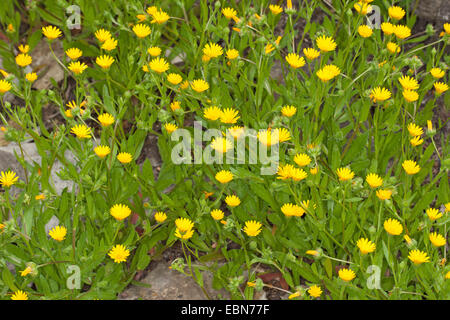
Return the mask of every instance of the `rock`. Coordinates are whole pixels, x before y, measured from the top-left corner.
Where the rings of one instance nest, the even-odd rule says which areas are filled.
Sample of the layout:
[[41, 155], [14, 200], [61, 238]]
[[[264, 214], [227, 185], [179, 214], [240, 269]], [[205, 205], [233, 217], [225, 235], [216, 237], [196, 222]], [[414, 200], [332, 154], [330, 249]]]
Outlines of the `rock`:
[[[33, 69], [43, 69], [38, 72], [38, 78], [33, 84], [33, 88], [40, 90], [44, 89], [48, 89], [52, 87], [50, 80], [52, 78], [57, 82], [64, 80], [64, 70], [58, 63], [53, 56], [49, 48], [47, 41], [42, 40], [38, 44], [33, 50], [30, 54], [33, 59], [33, 64], [32, 62]], [[64, 51], [62, 45], [60, 41], [56, 41], [52, 43], [52, 47], [55, 54], [60, 60], [64, 59]]]
[[[442, 23], [450, 21], [450, 1], [446, 0], [421, 0], [423, 1], [417, 0], [419, 1], [418, 6], [415, 12], [415, 14], [422, 18], [431, 22], [435, 22]], [[443, 26], [439, 26], [441, 31], [442, 27]]]

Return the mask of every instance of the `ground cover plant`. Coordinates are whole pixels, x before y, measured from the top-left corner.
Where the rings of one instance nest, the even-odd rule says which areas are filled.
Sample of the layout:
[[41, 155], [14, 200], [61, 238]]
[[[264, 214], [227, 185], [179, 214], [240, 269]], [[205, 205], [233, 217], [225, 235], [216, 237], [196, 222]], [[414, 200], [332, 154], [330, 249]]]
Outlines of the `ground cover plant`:
[[[0, 8], [2, 69], [0, 78], [1, 128], [7, 139], [20, 145], [32, 139], [41, 157], [41, 162], [26, 162], [23, 153], [15, 154], [24, 171], [23, 175], [9, 168], [0, 172], [0, 298], [5, 299], [113, 299], [161, 252], [180, 242], [184, 256], [172, 262], [172, 268], [192, 277], [202, 289], [204, 271], [214, 272], [213, 288], [225, 288], [233, 299], [253, 299], [256, 291], [273, 287], [266, 276], [279, 274], [280, 286], [275, 288], [292, 299], [450, 299], [450, 267], [447, 262], [450, 201], [448, 174], [450, 163], [446, 117], [450, 100], [448, 85], [450, 23], [413, 32], [416, 21], [415, 1], [249, 1], [216, 1], [58, 0], [30, 1], [6, 0]], [[33, 48], [43, 41], [65, 76], [46, 90], [33, 87], [43, 68], [34, 64]], [[163, 164], [158, 168], [141, 152], [149, 136], [154, 137]], [[72, 185], [58, 193], [50, 173], [57, 162], [61, 164], [58, 176]], [[59, 120], [49, 126], [42, 119], [48, 107], [59, 111]], [[50, 229], [46, 226], [54, 216], [59, 222]], [[64, 54], [55, 54], [55, 47], [62, 46]]]

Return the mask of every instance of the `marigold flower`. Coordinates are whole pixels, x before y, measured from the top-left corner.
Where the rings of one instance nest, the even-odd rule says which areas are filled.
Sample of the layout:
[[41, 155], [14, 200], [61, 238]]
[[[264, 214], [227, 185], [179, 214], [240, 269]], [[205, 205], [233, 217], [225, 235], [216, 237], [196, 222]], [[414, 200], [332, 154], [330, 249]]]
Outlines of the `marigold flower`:
[[328, 37], [324, 35], [323, 35], [316, 39], [316, 44], [319, 48], [321, 51], [325, 52], [334, 51], [337, 45], [335, 41], [334, 41], [332, 37]]
[[111, 33], [108, 31], [104, 29], [98, 29], [94, 34], [97, 39], [101, 42], [103, 43], [104, 42], [108, 39], [111, 38]]
[[240, 116], [238, 116], [239, 111], [232, 108], [226, 108], [221, 111], [220, 118], [221, 123], [232, 124], [236, 123]]
[[42, 27], [42, 31], [45, 37], [50, 40], [53, 40], [61, 36], [62, 33], [57, 27], [53, 26], [45, 26], [47, 27]]
[[354, 171], [353, 173], [350, 168], [347, 167], [337, 168], [336, 172], [338, 176], [340, 181], [345, 181], [353, 179], [354, 175]]
[[157, 12], [158, 12], [158, 8], [155, 6], [151, 6], [147, 8], [146, 12], [150, 15], [151, 15], [151, 16]]
[[277, 15], [282, 12], [283, 12], [283, 8], [277, 5], [275, 5], [271, 4], [270, 6], [269, 4], [269, 8], [272, 13], [272, 14]]
[[24, 45], [23, 46], [22, 44], [18, 46], [19, 51], [22, 53], [28, 53], [30, 49], [30, 46], [28, 44]]
[[313, 60], [319, 57], [321, 52], [313, 48], [304, 48], [303, 51], [304, 55], [310, 60]]
[[383, 179], [376, 174], [375, 173], [371, 173], [366, 176], [366, 181], [370, 186], [372, 188], [376, 188], [381, 186], [383, 182]]
[[115, 263], [118, 263], [125, 262], [130, 254], [129, 250], [123, 245], [119, 244], [117, 244], [109, 251], [108, 255], [109, 255], [111, 259], [113, 259]]
[[215, 121], [216, 120], [220, 117], [222, 112], [221, 109], [215, 106], [211, 106], [213, 107], [206, 108], [204, 111], [204, 117], [209, 120]]
[[296, 107], [292, 106], [284, 106], [281, 110], [282, 115], [287, 117], [291, 117], [296, 113], [297, 109]]
[[421, 251], [417, 249], [410, 251], [408, 257], [415, 265], [418, 265], [427, 262], [429, 262], [429, 258], [426, 252]]
[[95, 146], [94, 151], [98, 157], [103, 158], [110, 154], [111, 150], [108, 146], [104, 146], [100, 145], [96, 147]]
[[399, 221], [395, 219], [389, 218], [391, 219], [385, 220], [384, 224], [384, 228], [386, 231], [387, 232], [392, 235], [400, 235], [403, 231], [403, 227]]
[[228, 206], [233, 207], [234, 207], [238, 206], [241, 202], [239, 198], [235, 195], [230, 195], [225, 198], [225, 202], [226, 202]]
[[117, 46], [118, 42], [117, 40], [111, 37], [111, 38], [105, 40], [102, 45], [101, 48], [102, 49], [107, 50], [105, 51], [110, 51], [114, 50]]
[[448, 90], [449, 88], [450, 87], [446, 84], [442, 82], [436, 82], [435, 84], [434, 82], [434, 87], [436, 91], [437, 94], [440, 94]]
[[442, 217], [443, 215], [438, 209], [432, 208], [428, 208], [426, 211], [427, 216], [428, 216], [431, 221], [434, 221]]
[[214, 138], [211, 143], [211, 147], [215, 150], [221, 153], [225, 153], [226, 152], [233, 147], [233, 143], [227, 139], [222, 137], [218, 137], [220, 138]]
[[304, 66], [305, 64], [306, 63], [304, 58], [295, 53], [289, 53], [285, 58], [286, 60], [292, 68], [296, 69]]
[[421, 136], [423, 133], [423, 129], [419, 126], [413, 123], [409, 123], [411, 124], [408, 124], [407, 128], [409, 132], [409, 133], [412, 137]]
[[156, 212], [154, 216], [156, 221], [159, 223], [163, 223], [167, 218], [167, 214], [163, 212]]
[[191, 229], [184, 232], [177, 228], [175, 232], [175, 236], [183, 240], [187, 240], [191, 238], [192, 237], [194, 233], [194, 229]]
[[106, 69], [110, 68], [110, 67], [115, 60], [113, 57], [107, 55], [103, 55], [96, 58], [96, 62], [101, 68]]
[[224, 212], [222, 210], [218, 209], [215, 209], [210, 212], [210, 213], [213, 219], [215, 220], [219, 220], [223, 219], [224, 215]]
[[77, 48], [70, 48], [65, 51], [66, 55], [72, 60], [75, 60], [81, 57], [82, 55], [82, 50], [81, 50]]
[[177, 218], [175, 221], [176, 228], [183, 232], [185, 232], [191, 230], [194, 226], [194, 224], [190, 219], [186, 218]]
[[128, 217], [131, 213], [131, 209], [126, 205], [120, 204], [116, 204], [110, 208], [110, 213], [115, 219], [119, 221], [123, 220]]
[[402, 164], [402, 166], [407, 174], [412, 175], [417, 173], [420, 171], [420, 167], [415, 161], [411, 160], [405, 160]]
[[1, 184], [3, 188], [11, 187], [13, 185], [18, 181], [19, 177], [15, 175], [17, 174], [16, 173], [10, 170], [5, 172], [3, 171], [0, 172], [0, 184]]
[[164, 126], [164, 129], [170, 134], [179, 128], [178, 127], [176, 124], [174, 124], [170, 123], [166, 123]]
[[165, 12], [161, 10], [155, 12], [152, 14], [153, 20], [150, 22], [153, 23], [162, 24], [169, 20], [170, 16]]
[[46, 198], [45, 194], [40, 194], [35, 196], [35, 200], [45, 200]]
[[210, 58], [214, 58], [218, 57], [223, 54], [223, 50], [221, 46], [217, 44], [211, 42], [211, 43], [205, 45], [205, 46], [203, 49], [203, 54]]
[[415, 79], [411, 77], [407, 76], [403, 76], [398, 79], [404, 90], [417, 90], [419, 87], [418, 81]]
[[226, 7], [228, 8], [223, 8], [221, 11], [224, 16], [228, 19], [232, 19], [233, 17], [237, 16], [237, 11], [234, 9], [230, 7]]
[[316, 175], [319, 171], [319, 167], [317, 166], [315, 167], [310, 169], [310, 172], [312, 175]]
[[373, 33], [373, 29], [371, 28], [367, 25], [362, 25], [358, 27], [358, 32], [361, 37], [366, 38], [370, 37]]
[[150, 27], [144, 24], [136, 24], [132, 29], [136, 36], [142, 39], [143, 38], [147, 37], [151, 32]]
[[62, 241], [64, 240], [67, 233], [67, 229], [63, 226], [56, 226], [50, 230], [49, 233], [50, 237], [57, 241]]
[[405, 14], [405, 10], [400, 7], [396, 6], [393, 6], [388, 9], [388, 13], [391, 18], [397, 20], [399, 20], [403, 18]]
[[419, 96], [417, 92], [412, 90], [404, 90], [402, 94], [406, 101], [410, 102], [414, 102], [418, 100]]
[[292, 168], [290, 175], [290, 176], [293, 180], [298, 182], [306, 178], [307, 177], [307, 173], [302, 169], [298, 168]]
[[161, 53], [161, 49], [158, 47], [151, 47], [147, 49], [147, 51], [151, 56], [156, 57], [160, 55]]
[[32, 62], [32, 57], [29, 55], [25, 53], [20, 53], [22, 54], [18, 54], [15, 59], [17, 65], [18, 65], [21, 67], [25, 67], [31, 64]]
[[91, 138], [91, 128], [90, 128], [83, 124], [79, 124], [81, 125], [77, 125], [71, 128], [71, 133], [75, 134], [79, 139], [82, 139]]
[[388, 22], [384, 22], [381, 24], [381, 28], [384, 34], [386, 35], [390, 35], [394, 33], [394, 25]]
[[316, 72], [316, 74], [319, 78], [321, 81], [326, 82], [334, 78], [340, 74], [340, 70], [337, 66], [333, 65], [326, 65]]
[[[445, 276], [445, 279], [450, 279], [450, 271], [448, 271]], [[449, 31], [450, 29], [450, 23], [449, 25]], [[449, 33], [450, 35], [450, 32]]]
[[391, 190], [385, 189], [380, 189], [376, 191], [376, 196], [381, 200], [387, 200], [391, 198], [392, 192]]
[[450, 35], [450, 23], [444, 23], [443, 27], [446, 34], [449, 35]]
[[425, 141], [419, 137], [421, 136], [416, 136], [410, 139], [410, 144], [415, 147], [420, 145]]
[[231, 172], [227, 170], [220, 170], [215, 176], [216, 180], [223, 184], [227, 183], [233, 180], [233, 176]]
[[108, 113], [104, 113], [104, 114], [99, 115], [97, 119], [103, 127], [106, 127], [114, 123], [115, 119], [112, 115]]
[[411, 34], [411, 30], [409, 27], [402, 25], [395, 25], [394, 28], [394, 33], [396, 36], [396, 37], [400, 39], [404, 39], [410, 36]]
[[246, 221], [243, 229], [245, 233], [249, 236], [254, 237], [252, 236], [257, 236], [261, 231], [262, 224], [259, 222], [252, 220], [248, 221]]
[[173, 101], [170, 105], [171, 110], [173, 111], [177, 110], [181, 108], [180, 102], [178, 101]]
[[11, 300], [28, 300], [28, 296], [27, 293], [21, 290], [16, 291], [11, 297]]
[[233, 60], [237, 58], [238, 56], [239, 58], [239, 51], [235, 49], [230, 49], [226, 51], [226, 55], [229, 60]]
[[131, 162], [132, 160], [132, 155], [130, 153], [124, 152], [122, 152], [117, 155], [117, 157], [118, 161], [122, 163], [122, 164], [126, 164]]
[[376, 247], [375, 243], [366, 238], [360, 238], [357, 242], [356, 244], [357, 246], [360, 250], [361, 254], [365, 255], [366, 254], [375, 251]]
[[295, 204], [287, 203], [288, 204], [284, 204], [281, 208], [282, 213], [286, 216], [293, 216], [302, 217], [305, 212], [304, 208]]
[[201, 79], [197, 79], [199, 80], [193, 80], [191, 84], [191, 88], [195, 91], [199, 93], [200, 93], [209, 89], [209, 84], [205, 81]]
[[148, 17], [144, 14], [140, 14], [136, 15], [136, 17], [140, 23], [141, 22], [142, 22], [146, 20], [147, 18]]
[[0, 79], [0, 94], [3, 94], [7, 92], [12, 89], [10, 82], [7, 81], [2, 79], [1, 81]]
[[340, 269], [338, 273], [339, 276], [343, 281], [348, 282], [354, 279], [356, 276], [355, 272], [353, 270], [345, 268], [341, 269]]
[[384, 101], [390, 98], [391, 97], [391, 93], [388, 89], [379, 87], [377, 87], [371, 90], [370, 98], [373, 100], [374, 104], [375, 103], [379, 101]]
[[169, 82], [174, 85], [177, 85], [182, 82], [182, 78], [179, 74], [171, 73], [167, 76], [168, 83]]
[[20, 271], [22, 277], [24, 277], [31, 273], [33, 271], [31, 267], [29, 266], [24, 269], [25, 270]]
[[244, 132], [244, 127], [236, 126], [232, 126], [234, 127], [228, 128], [228, 132], [234, 137], [232, 138], [238, 139]]
[[291, 178], [292, 176], [292, 172], [294, 169], [293, 165], [287, 164], [286, 165], [282, 165], [278, 167], [277, 174], [278, 175], [277, 179], [285, 180]]
[[446, 239], [441, 235], [436, 232], [429, 234], [429, 239], [432, 244], [436, 247], [444, 246], [446, 243]]
[[308, 292], [312, 297], [316, 298], [320, 297], [320, 296], [322, 293], [322, 291], [320, 287], [316, 285], [311, 286], [308, 290]]
[[88, 67], [85, 63], [77, 61], [76, 62], [72, 62], [68, 65], [68, 69], [76, 74], [80, 74]]
[[28, 72], [25, 76], [25, 77], [28, 81], [32, 83], [33, 82], [38, 78], [37, 74], [33, 72], [29, 73]]
[[443, 77], [444, 77], [445, 73], [445, 71], [440, 69], [440, 68], [435, 67], [437, 68], [433, 68], [430, 70], [430, 74], [436, 79], [439, 79]]
[[294, 158], [294, 162], [301, 167], [303, 167], [308, 165], [311, 163], [311, 159], [307, 154], [303, 153], [298, 153], [300, 154], [296, 154]]

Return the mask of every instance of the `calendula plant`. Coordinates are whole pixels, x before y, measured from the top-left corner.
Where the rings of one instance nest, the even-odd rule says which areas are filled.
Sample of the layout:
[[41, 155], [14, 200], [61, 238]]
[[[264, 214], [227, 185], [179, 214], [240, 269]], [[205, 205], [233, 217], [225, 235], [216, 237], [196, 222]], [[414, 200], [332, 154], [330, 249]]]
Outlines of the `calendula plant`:
[[[22, 150], [23, 142], [32, 139], [42, 160], [28, 163], [23, 154], [16, 154], [24, 175], [10, 169], [0, 172], [1, 196], [0, 237], [1, 297], [7, 299], [113, 299], [132, 282], [137, 271], [146, 269], [153, 257], [180, 241], [183, 255], [174, 261], [171, 267], [194, 279], [209, 298], [202, 272], [213, 272], [213, 288], [229, 290], [232, 299], [253, 299], [256, 291], [271, 287], [291, 299], [450, 299], [450, 270], [447, 262], [450, 201], [447, 120], [443, 116], [450, 106], [448, 88], [450, 24], [416, 31], [415, 1], [229, 1], [161, 0], [148, 6], [139, 1], [72, 1], [83, 15], [79, 26], [67, 23], [67, 1], [32, 2], [25, 10], [9, 0], [0, 10], [0, 20], [6, 35], [0, 44], [3, 66], [0, 90], [2, 132]], [[62, 69], [63, 80], [47, 89], [35, 89], [34, 84], [41, 76], [41, 68], [33, 64], [33, 50], [40, 41], [45, 42], [54, 62]], [[142, 150], [147, 140], [156, 141], [162, 163], [158, 168]], [[60, 119], [50, 126], [42, 120], [49, 107], [58, 110]], [[56, 188], [51, 174], [58, 163], [58, 177], [71, 185], [61, 191]], [[279, 274], [281, 289], [264, 280], [264, 272]], [[7, 102], [6, 94], [16, 96], [16, 103]]]

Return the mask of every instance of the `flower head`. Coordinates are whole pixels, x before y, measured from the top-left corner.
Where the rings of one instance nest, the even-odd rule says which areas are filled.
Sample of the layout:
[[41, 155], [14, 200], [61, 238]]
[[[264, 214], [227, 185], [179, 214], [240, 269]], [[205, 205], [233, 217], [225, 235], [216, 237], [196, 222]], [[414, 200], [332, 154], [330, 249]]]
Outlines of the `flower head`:
[[272, 13], [272, 14], [277, 15], [282, 12], [283, 12], [283, 8], [277, 5], [275, 5], [271, 4], [270, 6], [269, 4], [269, 8]]
[[77, 48], [70, 48], [65, 51], [65, 52], [68, 57], [72, 60], [75, 60], [81, 57], [82, 55], [82, 50], [81, 50]]
[[303, 51], [304, 55], [310, 60], [313, 60], [319, 57], [321, 52], [313, 48], [304, 48]]
[[240, 116], [238, 116], [239, 111], [232, 108], [226, 108], [221, 111], [220, 118], [221, 123], [232, 124], [236, 123]]
[[300, 206], [295, 204], [287, 203], [288, 204], [284, 204], [281, 208], [282, 213], [286, 216], [292, 216], [301, 217], [306, 212], [304, 208]]
[[367, 3], [367, 2], [363, 0], [364, 1], [360, 1], [354, 4], [354, 7], [357, 12], [362, 15], [365, 15], [372, 10], [372, 6]]
[[413, 137], [417, 136], [421, 136], [423, 133], [423, 129], [419, 126], [413, 123], [409, 123], [411, 124], [408, 124], [407, 128], [409, 132], [409, 134]]
[[167, 214], [163, 212], [156, 212], [154, 216], [155, 220], [159, 223], [163, 223], [167, 218]]
[[235, 49], [230, 49], [226, 51], [226, 56], [229, 60], [233, 60], [239, 57], [239, 51]]
[[411, 29], [408, 27], [404, 25], [395, 25], [394, 28], [394, 33], [398, 39], [404, 39], [410, 36], [411, 34]]
[[3, 94], [7, 92], [12, 89], [10, 88], [12, 87], [10, 83], [10, 82], [7, 81], [2, 79], [1, 81], [0, 79], [0, 94]]
[[341, 269], [340, 269], [338, 273], [339, 276], [343, 281], [348, 282], [354, 279], [356, 276], [355, 272], [353, 270], [345, 268]]
[[161, 73], [166, 71], [169, 69], [169, 65], [167, 61], [163, 58], [155, 58], [151, 60], [149, 64], [151, 70], [156, 71], [154, 72]]
[[425, 141], [419, 137], [421, 136], [416, 136], [410, 139], [410, 144], [415, 147], [420, 145]]
[[19, 51], [22, 53], [28, 53], [30, 49], [30, 47], [27, 43], [27, 45], [22, 45], [22, 44], [18, 46]]
[[405, 14], [405, 10], [400, 7], [396, 6], [393, 6], [389, 8], [388, 11], [390, 18], [397, 20], [399, 20], [403, 18]]
[[191, 230], [194, 226], [194, 224], [190, 219], [186, 218], [178, 218], [175, 220], [175, 224], [177, 228], [178, 229], [182, 232], [185, 232]]
[[428, 216], [431, 221], [434, 221], [442, 217], [443, 215], [438, 209], [432, 208], [428, 208], [426, 211], [427, 216]]
[[320, 287], [321, 286], [314, 285], [312, 286], [308, 289], [308, 293], [313, 297], [316, 298], [320, 297], [321, 293], [322, 295], [322, 291]]
[[227, 183], [233, 180], [233, 176], [231, 172], [227, 170], [220, 170], [215, 176], [216, 180], [223, 184]]
[[11, 297], [11, 300], [28, 300], [28, 296], [27, 293], [21, 290], [16, 291]]
[[164, 128], [169, 134], [173, 132], [178, 129], [178, 126], [175, 124], [170, 123], [166, 123], [164, 126]]
[[18, 181], [19, 177], [15, 175], [17, 174], [16, 173], [10, 170], [5, 172], [3, 171], [0, 172], [0, 183], [3, 188], [7, 188], [12, 186], [13, 185]]
[[107, 55], [103, 55], [96, 58], [96, 62], [100, 67], [104, 69], [108, 69], [112, 64], [115, 60], [113, 57]]
[[162, 24], [169, 20], [170, 16], [165, 12], [161, 10], [155, 12], [152, 14], [153, 20], [150, 22], [153, 23]]
[[257, 236], [261, 231], [262, 224], [259, 222], [252, 220], [250, 221], [246, 221], [243, 229], [245, 233], [249, 236], [254, 237], [252, 236]]
[[376, 188], [381, 186], [383, 182], [383, 179], [376, 174], [375, 173], [371, 173], [366, 176], [366, 181], [370, 186], [372, 188]]
[[84, 70], [88, 68], [88, 67], [85, 63], [77, 61], [76, 62], [72, 62], [68, 65], [68, 69], [76, 74], [81, 74]]
[[387, 200], [391, 198], [392, 192], [391, 190], [385, 189], [380, 189], [376, 191], [376, 196], [381, 200]]
[[434, 232], [429, 234], [429, 239], [432, 244], [436, 247], [444, 246], [446, 243], [446, 238], [436, 232]]
[[220, 138], [214, 138], [211, 143], [211, 147], [215, 150], [221, 153], [225, 153], [226, 152], [233, 147], [233, 143], [227, 139], [222, 137], [218, 137]]
[[418, 265], [427, 262], [429, 262], [429, 258], [426, 252], [421, 251], [417, 249], [410, 251], [408, 257], [415, 265]]
[[445, 71], [440, 69], [441, 68], [433, 68], [430, 70], [430, 74], [436, 79], [439, 79], [443, 77], [444, 77], [445, 73]]
[[292, 106], [284, 106], [281, 110], [282, 115], [287, 117], [291, 117], [296, 113], [297, 109], [296, 107]]
[[98, 120], [103, 127], [106, 127], [114, 123], [115, 119], [112, 115], [108, 113], [105, 113], [98, 116]]
[[122, 152], [117, 155], [117, 157], [118, 161], [122, 163], [122, 164], [126, 164], [131, 162], [132, 160], [132, 155], [130, 153], [126, 152]]
[[388, 42], [387, 44], [387, 48], [392, 54], [399, 53], [401, 49], [400, 48], [396, 43], [392, 42]]
[[311, 159], [307, 154], [303, 153], [298, 153], [300, 154], [296, 154], [294, 158], [294, 162], [301, 167], [303, 167], [308, 165], [311, 163]]
[[151, 32], [150, 27], [144, 24], [136, 24], [132, 29], [135, 34], [138, 38], [144, 38], [148, 36]]
[[386, 35], [390, 35], [394, 33], [394, 25], [388, 22], [384, 22], [381, 24], [381, 28], [384, 34]]
[[15, 59], [17, 65], [21, 66], [19, 67], [24, 67], [30, 65], [32, 62], [32, 57], [29, 55], [25, 53], [20, 53], [22, 54], [18, 54]]
[[102, 45], [101, 48], [102, 49], [107, 50], [105, 51], [110, 51], [114, 50], [117, 46], [118, 42], [117, 40], [111, 37], [111, 38], [105, 40]]
[[170, 105], [171, 110], [173, 111], [177, 110], [181, 108], [180, 102], [178, 101], [173, 101]]
[[316, 43], [320, 50], [324, 52], [334, 51], [337, 45], [335, 41], [334, 41], [332, 37], [328, 37], [323, 35], [316, 39]]
[[222, 210], [218, 209], [215, 209], [210, 212], [210, 213], [213, 219], [215, 220], [219, 220], [223, 219], [224, 215], [224, 212]]
[[57, 27], [53, 26], [45, 26], [47, 27], [42, 27], [42, 31], [45, 37], [50, 40], [53, 40], [61, 36], [62, 33]]
[[437, 94], [440, 94], [448, 90], [449, 88], [450, 87], [446, 84], [442, 82], [436, 82], [435, 84], [434, 82], [434, 87], [436, 91]]
[[64, 240], [67, 233], [67, 229], [63, 226], [56, 226], [50, 230], [49, 233], [50, 237], [57, 241], [62, 241]]
[[360, 250], [361, 254], [364, 254], [362, 255], [375, 251], [376, 247], [375, 243], [366, 238], [362, 238], [358, 240], [356, 244]]
[[128, 217], [131, 213], [131, 212], [130, 208], [126, 205], [120, 204], [116, 204], [110, 208], [110, 213], [115, 219], [119, 221], [123, 220]]
[[118, 263], [125, 262], [130, 254], [129, 250], [123, 245], [119, 244], [117, 244], [108, 252], [108, 256], [109, 255], [111, 259], [113, 259], [115, 263]]
[[200, 93], [209, 89], [209, 84], [205, 81], [201, 79], [196, 79], [198, 80], [193, 80], [191, 84], [191, 88], [195, 91], [199, 93]]
[[235, 195], [230, 195], [225, 198], [225, 202], [226, 202], [228, 206], [233, 207], [234, 207], [238, 206], [241, 202], [239, 198]]
[[98, 40], [99, 41], [103, 43], [104, 42], [108, 39], [112, 37], [110, 32], [104, 29], [100, 29], [96, 31], [94, 35]]
[[373, 33], [373, 29], [371, 28], [367, 25], [362, 25], [358, 27], [358, 32], [361, 37], [366, 38], [370, 37]]
[[390, 218], [384, 222], [384, 228], [386, 231], [387, 232], [392, 235], [399, 235], [403, 232], [403, 228], [401, 224], [398, 220]]
[[390, 98], [391, 97], [391, 93], [388, 89], [379, 87], [377, 87], [371, 90], [370, 99], [371, 97], [374, 103], [375, 103], [379, 101], [384, 101]]
[[147, 49], [147, 51], [151, 56], [156, 57], [160, 55], [161, 53], [161, 49], [158, 47], [151, 47]]
[[398, 79], [404, 90], [417, 90], [419, 87], [418, 81], [415, 79], [411, 77], [407, 76], [403, 76]]
[[354, 171], [353, 173], [350, 168], [347, 167], [337, 168], [336, 172], [338, 176], [340, 181], [345, 181], [353, 179], [354, 175]]
[[109, 146], [106, 146], [100, 145], [96, 147], [95, 146], [94, 151], [98, 157], [103, 158], [105, 158], [109, 153], [110, 155], [111, 150]]
[[215, 106], [211, 106], [213, 107], [206, 108], [204, 111], [204, 117], [209, 120], [215, 121], [216, 120], [220, 117], [222, 113], [221, 109]]
[[209, 43], [208, 45], [207, 43], [203, 49], [204, 56], [205, 55], [210, 58], [215, 58], [223, 54], [223, 50], [221, 46], [217, 44], [213, 43]]
[[288, 63], [292, 68], [296, 69], [304, 66], [305, 64], [306, 63], [304, 58], [295, 53], [289, 53], [285, 58]]
[[232, 138], [238, 139], [244, 132], [244, 127], [238, 126], [233, 126], [229, 128], [228, 127], [228, 132], [234, 137]]
[[221, 11], [224, 16], [228, 19], [232, 19], [232, 18], [237, 16], [237, 11], [234, 9], [230, 7], [226, 7], [228, 8], [223, 8]]
[[91, 128], [90, 128], [83, 124], [79, 124], [81, 125], [77, 125], [71, 128], [71, 133], [75, 134], [79, 139], [82, 139], [91, 138]]
[[411, 160], [405, 160], [402, 164], [403, 169], [404, 169], [407, 174], [411, 175], [415, 174], [419, 172], [421, 168], [420, 167], [415, 161]]
[[168, 82], [169, 82], [174, 85], [177, 85], [182, 82], [182, 78], [181, 75], [173, 73], [169, 73], [167, 77]]
[[340, 70], [337, 66], [333, 65], [326, 65], [316, 72], [316, 74], [319, 78], [321, 80], [324, 82], [326, 82], [334, 78], [340, 74]]

